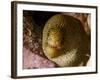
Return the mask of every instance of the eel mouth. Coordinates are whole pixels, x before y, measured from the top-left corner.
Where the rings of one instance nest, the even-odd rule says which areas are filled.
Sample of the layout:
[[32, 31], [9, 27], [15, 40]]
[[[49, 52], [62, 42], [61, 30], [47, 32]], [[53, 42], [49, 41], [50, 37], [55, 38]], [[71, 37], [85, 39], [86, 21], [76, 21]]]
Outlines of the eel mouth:
[[48, 43], [49, 47], [51, 47], [57, 50], [61, 50], [62, 48], [62, 46], [60, 45], [53, 45], [49, 44]]

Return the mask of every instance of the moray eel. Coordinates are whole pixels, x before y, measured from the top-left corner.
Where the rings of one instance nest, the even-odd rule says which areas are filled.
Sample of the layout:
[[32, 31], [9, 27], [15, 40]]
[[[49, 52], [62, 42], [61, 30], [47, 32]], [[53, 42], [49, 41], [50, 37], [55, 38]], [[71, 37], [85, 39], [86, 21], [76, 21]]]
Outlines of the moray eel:
[[87, 39], [88, 39], [85, 31], [84, 30], [84, 29], [80, 21], [75, 18], [74, 18], [71, 16], [69, 16], [61, 14], [56, 14], [58, 15], [55, 15], [48, 20], [45, 25], [43, 30], [43, 34], [42, 45], [44, 53], [47, 57], [49, 59], [57, 64], [58, 64], [58, 66], [64, 67], [75, 66], [84, 65], [84, 61], [86, 58], [87, 53], [89, 53], [89, 51], [87, 47]]

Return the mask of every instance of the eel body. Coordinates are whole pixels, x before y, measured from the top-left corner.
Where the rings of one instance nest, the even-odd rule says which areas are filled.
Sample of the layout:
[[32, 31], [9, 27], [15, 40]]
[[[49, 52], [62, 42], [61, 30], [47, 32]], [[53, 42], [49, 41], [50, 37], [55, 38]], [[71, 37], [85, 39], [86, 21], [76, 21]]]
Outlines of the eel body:
[[81, 64], [83, 65], [84, 63], [84, 61], [86, 57], [87, 53], [89, 53], [89, 49], [87, 47], [88, 44], [87, 43], [89, 42], [88, 37], [85, 32], [83, 27], [80, 21], [75, 18], [74, 17], [61, 14], [56, 14], [58, 15], [55, 15], [48, 20], [45, 25], [43, 31], [42, 45], [44, 53], [47, 57], [49, 59], [54, 62], [60, 66], [64, 66], [62, 67], [69, 66], [67, 67], [72, 66], [77, 66]]

